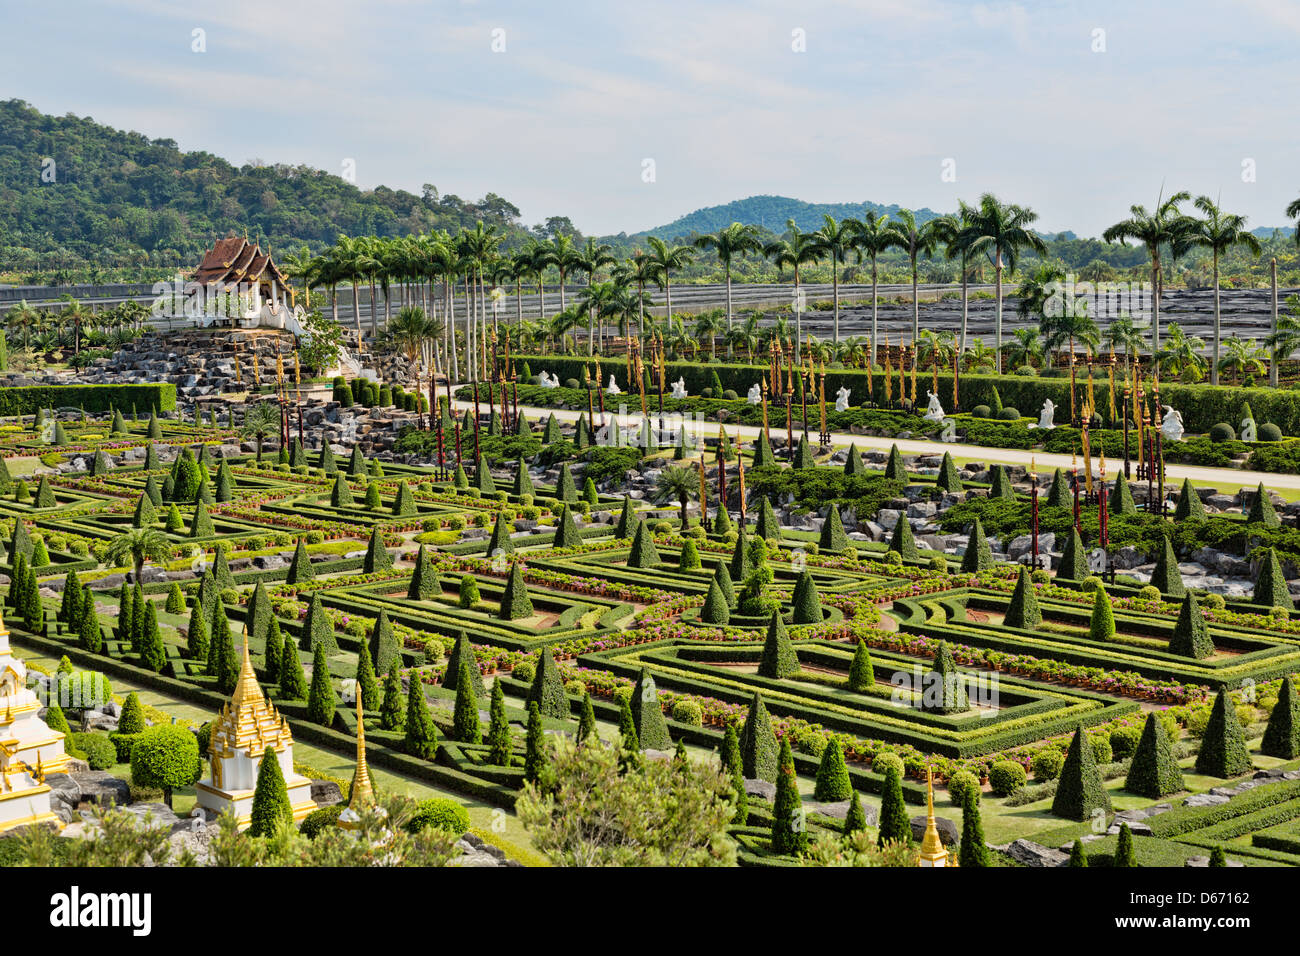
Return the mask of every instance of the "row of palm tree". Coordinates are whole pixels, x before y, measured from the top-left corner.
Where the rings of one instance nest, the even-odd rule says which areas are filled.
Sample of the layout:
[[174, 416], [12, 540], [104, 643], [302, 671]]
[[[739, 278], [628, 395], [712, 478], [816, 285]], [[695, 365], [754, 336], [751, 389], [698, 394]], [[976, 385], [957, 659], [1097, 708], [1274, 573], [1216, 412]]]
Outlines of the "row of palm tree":
[[71, 296], [62, 296], [56, 304], [43, 308], [35, 306], [23, 300], [6, 311], [3, 317], [7, 337], [13, 345], [27, 351], [34, 350], [48, 352], [69, 347], [78, 355], [84, 345], [94, 348], [104, 346], [125, 344], [137, 336], [150, 313], [149, 306], [139, 301], [129, 301], [104, 309], [93, 309]]

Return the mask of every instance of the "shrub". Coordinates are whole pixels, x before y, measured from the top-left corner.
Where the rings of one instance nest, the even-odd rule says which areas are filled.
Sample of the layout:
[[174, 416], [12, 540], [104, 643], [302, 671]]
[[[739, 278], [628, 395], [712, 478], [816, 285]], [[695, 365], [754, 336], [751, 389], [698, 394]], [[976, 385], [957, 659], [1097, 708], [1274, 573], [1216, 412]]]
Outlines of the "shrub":
[[317, 809], [309, 813], [303, 820], [300, 826], [300, 833], [310, 839], [314, 839], [326, 829], [337, 825], [339, 817], [345, 808], [345, 804], [339, 803], [333, 805]]
[[1161, 600], [1161, 593], [1159, 589], [1153, 586], [1148, 585], [1141, 588], [1138, 593], [1138, 598], [1145, 601], [1155, 602]]
[[1114, 760], [1121, 760], [1133, 755], [1141, 738], [1143, 730], [1140, 726], [1130, 725], [1113, 729], [1108, 737]]
[[1007, 406], [1003, 408], [997, 415], [997, 420], [1008, 421], [1017, 421], [1021, 416], [1019, 410], [1014, 407]]
[[415, 813], [407, 825], [407, 829], [413, 833], [428, 828], [438, 829], [458, 835], [462, 835], [469, 830], [470, 822], [467, 810], [460, 804], [448, 798], [430, 798], [419, 802]]
[[981, 404], [974, 407], [971, 412], [972, 417], [977, 418], [989, 418], [991, 415], [991, 407], [985, 404]]
[[1283, 436], [1280, 427], [1274, 423], [1269, 422], [1262, 425], [1258, 428], [1257, 433], [1258, 440], [1262, 442], [1277, 442], [1282, 440]]
[[902, 759], [897, 754], [887, 751], [876, 755], [873, 759], [872, 764], [873, 769], [885, 776], [892, 768], [901, 775], [904, 770], [904, 764]]
[[1025, 785], [1028, 776], [1023, 766], [1012, 761], [1000, 761], [993, 764], [989, 773], [991, 787], [994, 794], [1000, 796], [1008, 796]]
[[523, 661], [516, 664], [512, 671], [512, 676], [517, 680], [530, 683], [533, 679], [536, 671], [535, 666], [531, 661]]
[[107, 770], [117, 762], [117, 749], [107, 733], [99, 732], [73, 733], [71, 740], [73, 749], [83, 754], [91, 770]]
[[697, 727], [702, 726], [702, 707], [693, 701], [678, 698], [673, 704], [671, 714], [673, 720]]
[[1065, 758], [1061, 751], [1057, 747], [1053, 746], [1039, 751], [1033, 756], [1031, 765], [1035, 779], [1041, 782], [1055, 779], [1061, 772]]
[[1174, 758], [1170, 738], [1157, 716], [1153, 713], [1148, 715], [1135, 751], [1125, 783], [1125, 790], [1155, 799], [1183, 789], [1182, 773]]
[[1209, 436], [1212, 441], [1217, 442], [1230, 441], [1236, 439], [1236, 433], [1232, 426], [1225, 422], [1219, 422], [1210, 429]]
[[961, 770], [954, 773], [948, 780], [948, 789], [951, 801], [956, 806], [963, 806], [968, 794], [974, 794], [978, 797], [981, 787], [978, 779], [971, 771]]

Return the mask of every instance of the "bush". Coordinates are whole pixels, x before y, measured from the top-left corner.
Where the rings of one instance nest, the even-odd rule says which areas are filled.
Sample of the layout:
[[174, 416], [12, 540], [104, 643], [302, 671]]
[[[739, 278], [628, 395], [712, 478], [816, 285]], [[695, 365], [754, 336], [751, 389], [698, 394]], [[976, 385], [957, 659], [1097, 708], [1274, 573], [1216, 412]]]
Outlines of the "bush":
[[671, 714], [673, 720], [697, 727], [702, 726], [702, 709], [699, 704], [689, 700], [679, 699], [673, 703]]
[[1215, 610], [1223, 610], [1226, 605], [1226, 601], [1223, 595], [1215, 593], [1206, 596], [1204, 600], [1204, 605], [1206, 609]]
[[413, 833], [428, 828], [442, 830], [459, 836], [468, 831], [470, 824], [468, 812], [461, 804], [446, 798], [430, 798], [419, 802], [415, 813], [407, 825], [407, 829]]
[[326, 829], [337, 825], [339, 817], [346, 805], [342, 803], [317, 809], [309, 813], [303, 820], [300, 826], [300, 832], [310, 839], [314, 839]]
[[535, 675], [535, 665], [529, 661], [524, 661], [515, 665], [512, 671], [512, 676], [517, 680], [531, 683]]
[[963, 770], [955, 772], [949, 779], [948, 786], [950, 798], [955, 806], [963, 806], [968, 794], [974, 794], [978, 799], [981, 790], [978, 778], [970, 771]]
[[1021, 764], [1010, 761], [998, 761], [991, 767], [989, 776], [993, 793], [998, 796], [1008, 796], [1025, 785], [1027, 778], [1026, 771]]
[[898, 755], [891, 752], [884, 752], [876, 755], [873, 759], [872, 765], [873, 769], [883, 775], [887, 773], [890, 768], [895, 768], [900, 775], [904, 772], [904, 764], [902, 759]]
[[1217, 442], [1230, 441], [1236, 439], [1236, 433], [1232, 426], [1225, 422], [1219, 422], [1210, 429], [1209, 436], [1212, 441]]
[[1083, 593], [1088, 594], [1094, 593], [1102, 586], [1102, 582], [1100, 578], [1096, 576], [1089, 576], [1084, 578], [1080, 585], [1080, 589]]
[[997, 415], [997, 420], [1008, 421], [1017, 421], [1021, 416], [1017, 408], [1008, 406], [1003, 408]]
[[1032, 768], [1035, 779], [1041, 782], [1056, 779], [1060, 774], [1064, 761], [1064, 755], [1058, 747], [1050, 747], [1036, 753], [1032, 760]]
[[1148, 584], [1140, 589], [1138, 595], [1139, 599], [1152, 602], [1160, 601], [1161, 597], [1161, 593], [1159, 589]]
[[1276, 442], [1281, 441], [1283, 437], [1282, 432], [1279, 426], [1270, 422], [1260, 426], [1257, 431], [1257, 437], [1259, 441], [1266, 442]]
[[1112, 730], [1109, 739], [1114, 760], [1120, 760], [1132, 756], [1136, 749], [1142, 734], [1142, 727], [1134, 725], [1129, 725]]
[[990, 406], [981, 404], [974, 407], [971, 412], [972, 417], [977, 418], [989, 418], [991, 415], [991, 411]]
[[72, 734], [72, 745], [75, 750], [83, 755], [91, 770], [107, 770], [117, 762], [117, 750], [108, 734], [103, 732], [85, 732]]

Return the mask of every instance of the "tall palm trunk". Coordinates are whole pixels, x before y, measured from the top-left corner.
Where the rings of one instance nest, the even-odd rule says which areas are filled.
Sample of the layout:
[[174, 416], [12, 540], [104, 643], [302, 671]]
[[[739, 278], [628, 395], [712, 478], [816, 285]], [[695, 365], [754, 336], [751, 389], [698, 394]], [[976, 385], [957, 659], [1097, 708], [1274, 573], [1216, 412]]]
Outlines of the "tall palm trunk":
[[834, 306], [833, 333], [833, 340], [834, 344], [838, 345], [840, 340], [839, 329], [840, 307], [839, 303], [838, 282], [838, 263], [834, 253], [832, 255], [833, 302]]
[[1152, 360], [1153, 364], [1157, 361], [1156, 357], [1160, 350], [1160, 303], [1162, 284], [1159, 252], [1157, 248], [1152, 253], [1153, 288], [1152, 293]]
[[1213, 318], [1213, 344], [1210, 385], [1218, 385], [1220, 352], [1220, 339], [1221, 335], [1220, 324], [1221, 319], [1220, 300], [1219, 255], [1218, 249], [1214, 248], [1213, 254], [1214, 311]]
[[912, 258], [912, 280], [913, 302], [913, 330], [912, 340], [914, 345], [919, 335], [919, 301], [918, 278], [918, 270], [916, 258]]
[[376, 276], [372, 273], [369, 277], [370, 295], [371, 326], [372, 338], [377, 338], [379, 333], [378, 322], [377, 293]]
[[871, 345], [871, 360], [870, 365], [872, 373], [877, 363], [878, 351], [878, 265], [876, 256], [873, 252], [872, 259], [872, 322]]
[[1002, 282], [1003, 265], [1001, 248], [997, 248], [995, 262], [995, 293], [996, 299], [995, 322], [995, 370], [999, 375], [1002, 371], [1002, 329], [1003, 307]]
[[1271, 259], [1271, 316], [1270, 333], [1274, 344], [1270, 349], [1269, 383], [1271, 387], [1276, 388], [1278, 384], [1279, 371], [1278, 367], [1279, 359], [1278, 351], [1276, 347], [1276, 339], [1278, 328], [1278, 294], [1277, 271], [1277, 260], [1275, 256]]
[[357, 336], [357, 342], [358, 354], [360, 355], [362, 348], [362, 338], [363, 336], [360, 317], [359, 294], [358, 282], [355, 277], [351, 282], [352, 288], [352, 292], [354, 316], [354, 320]]

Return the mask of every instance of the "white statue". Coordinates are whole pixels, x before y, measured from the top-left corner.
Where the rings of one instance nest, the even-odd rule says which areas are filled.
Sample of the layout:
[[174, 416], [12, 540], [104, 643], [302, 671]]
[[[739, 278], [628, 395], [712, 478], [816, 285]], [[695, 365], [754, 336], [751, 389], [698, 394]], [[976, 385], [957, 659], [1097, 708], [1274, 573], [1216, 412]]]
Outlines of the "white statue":
[[843, 412], [847, 410], [849, 406], [850, 390], [846, 387], [841, 386], [837, 392], [835, 404], [835, 411], [839, 412]]
[[928, 420], [939, 422], [943, 420], [945, 415], [944, 410], [936, 393], [932, 391], [928, 391], [929, 400], [928, 404], [927, 411], [923, 417]]
[[1240, 440], [1244, 442], [1250, 442], [1252, 443], [1257, 441], [1257, 434], [1256, 423], [1253, 417], [1248, 416], [1242, 419], [1241, 426]]
[[1052, 430], [1055, 428], [1054, 421], [1055, 403], [1050, 399], [1045, 399], [1040, 414], [1039, 422], [1028, 427], [1044, 430]]
[[749, 389], [747, 396], [748, 403], [752, 405], [759, 405], [762, 400], [762, 392], [760, 384], [756, 383]]
[[676, 399], [684, 399], [688, 397], [686, 388], [684, 382], [684, 377], [680, 377], [677, 381], [672, 384], [672, 389], [671, 398]]
[[616, 382], [614, 374], [611, 373], [609, 383], [606, 394], [612, 396], [621, 394], [621, 390]]
[[1160, 427], [1163, 438], [1170, 441], [1181, 441], [1184, 433], [1184, 426], [1181, 413], [1166, 404], [1163, 408], [1164, 416]]
[[543, 369], [539, 376], [541, 386], [547, 388], [559, 388], [560, 382], [557, 375], [553, 377]]

